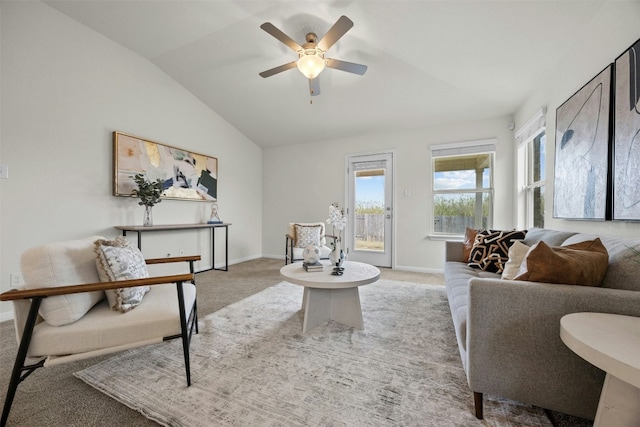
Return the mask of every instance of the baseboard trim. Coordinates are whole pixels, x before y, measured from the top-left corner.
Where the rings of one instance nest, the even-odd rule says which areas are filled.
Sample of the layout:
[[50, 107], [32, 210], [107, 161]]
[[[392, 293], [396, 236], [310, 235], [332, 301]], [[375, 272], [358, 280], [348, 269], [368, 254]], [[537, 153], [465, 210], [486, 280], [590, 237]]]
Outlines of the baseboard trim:
[[396, 270], [412, 272], [424, 273], [435, 274], [443, 274], [444, 270], [443, 269], [427, 268], [420, 267], [406, 266], [401, 266], [397, 265], [393, 268]]
[[0, 323], [3, 322], [13, 320], [14, 316], [13, 310], [9, 310], [11, 311], [0, 312]]

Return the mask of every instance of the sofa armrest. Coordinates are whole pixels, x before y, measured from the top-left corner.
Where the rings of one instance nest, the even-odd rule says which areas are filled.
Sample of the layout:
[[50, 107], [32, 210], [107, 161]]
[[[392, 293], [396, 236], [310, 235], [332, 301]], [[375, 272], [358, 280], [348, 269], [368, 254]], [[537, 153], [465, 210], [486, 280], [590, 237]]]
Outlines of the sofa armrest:
[[577, 312], [601, 312], [640, 316], [640, 292], [616, 289], [504, 280], [472, 278], [469, 283], [469, 298], [467, 332], [468, 381], [475, 392], [493, 393], [552, 409], [569, 407], [577, 400], [590, 403], [584, 406], [593, 408], [593, 414], [583, 412], [573, 414], [585, 417], [594, 416], [603, 377], [602, 372], [579, 357], [566, 347], [560, 338], [560, 318], [567, 314]]
[[466, 262], [463, 258], [464, 243], [461, 241], [445, 241], [445, 261]]

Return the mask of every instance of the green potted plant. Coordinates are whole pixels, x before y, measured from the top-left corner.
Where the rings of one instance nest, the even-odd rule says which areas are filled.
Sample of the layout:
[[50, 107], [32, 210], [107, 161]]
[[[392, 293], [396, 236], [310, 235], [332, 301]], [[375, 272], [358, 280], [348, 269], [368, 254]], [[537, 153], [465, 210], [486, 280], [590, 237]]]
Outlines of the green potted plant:
[[161, 202], [161, 195], [163, 191], [163, 187], [164, 181], [160, 179], [152, 182], [147, 180], [143, 174], [136, 174], [134, 177], [134, 181], [138, 188], [133, 190], [132, 194], [141, 200], [137, 203], [140, 205], [145, 206], [145, 211], [143, 221], [143, 226], [153, 226], [152, 213], [152, 207], [156, 204]]

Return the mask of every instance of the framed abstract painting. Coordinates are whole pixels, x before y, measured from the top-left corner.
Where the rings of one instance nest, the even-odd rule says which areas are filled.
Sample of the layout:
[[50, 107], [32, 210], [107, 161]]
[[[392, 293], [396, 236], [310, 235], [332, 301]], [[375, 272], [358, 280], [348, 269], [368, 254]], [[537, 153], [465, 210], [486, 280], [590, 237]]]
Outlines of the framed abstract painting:
[[611, 64], [564, 102], [556, 111], [556, 138], [554, 198], [553, 218], [572, 219], [605, 220], [611, 218], [610, 187], [608, 183], [611, 130], [610, 120], [611, 108], [612, 66]]
[[217, 201], [218, 163], [217, 158], [204, 155], [119, 132], [113, 132], [113, 155], [114, 175], [113, 190], [115, 196], [132, 196], [132, 191], [137, 187], [133, 179], [136, 174], [143, 174], [148, 181], [164, 180], [162, 198], [201, 201]]
[[638, 40], [615, 61], [615, 100], [614, 119], [615, 135], [613, 153], [613, 220], [640, 220], [640, 40]]

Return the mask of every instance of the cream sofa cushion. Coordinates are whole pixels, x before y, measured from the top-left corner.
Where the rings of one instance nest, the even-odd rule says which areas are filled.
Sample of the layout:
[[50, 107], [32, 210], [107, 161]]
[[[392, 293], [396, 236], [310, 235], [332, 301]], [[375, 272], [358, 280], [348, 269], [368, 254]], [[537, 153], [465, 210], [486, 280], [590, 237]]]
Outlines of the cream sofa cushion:
[[[115, 347], [155, 340], [161, 342], [163, 337], [179, 334], [181, 330], [177, 300], [176, 283], [153, 286], [140, 305], [134, 310], [123, 313], [111, 310], [106, 299], [97, 305], [78, 321], [62, 328], [52, 326], [42, 321], [35, 326], [28, 356], [51, 356], [84, 353], [110, 347]], [[183, 283], [185, 302], [185, 310], [187, 317], [196, 297], [196, 286], [190, 283]], [[95, 260], [91, 260], [95, 271]]]
[[[32, 248], [24, 252], [21, 258], [21, 268], [25, 283], [24, 289], [31, 289], [45, 287], [55, 287], [100, 282], [96, 268], [93, 241], [103, 238], [97, 235], [86, 239], [47, 244]], [[43, 298], [39, 311], [40, 316], [49, 324], [55, 326], [67, 325], [76, 321], [85, 315], [93, 306], [104, 298], [104, 291], [74, 294]]]

